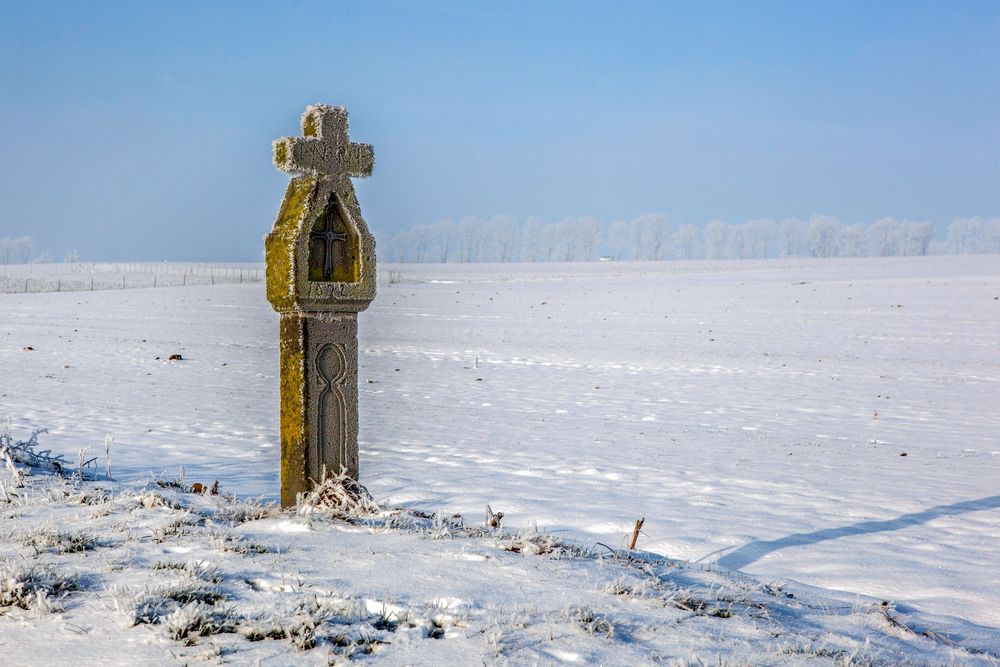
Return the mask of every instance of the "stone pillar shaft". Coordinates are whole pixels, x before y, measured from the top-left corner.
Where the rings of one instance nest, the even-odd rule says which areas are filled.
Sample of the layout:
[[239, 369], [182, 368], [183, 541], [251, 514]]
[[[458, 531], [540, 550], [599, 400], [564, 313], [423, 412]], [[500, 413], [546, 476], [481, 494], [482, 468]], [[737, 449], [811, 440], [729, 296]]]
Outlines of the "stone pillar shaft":
[[297, 494], [306, 492], [321, 480], [324, 467], [331, 476], [345, 470], [353, 479], [358, 479], [357, 344], [357, 313], [282, 312], [280, 316], [280, 387], [281, 503], [283, 507], [294, 507]]

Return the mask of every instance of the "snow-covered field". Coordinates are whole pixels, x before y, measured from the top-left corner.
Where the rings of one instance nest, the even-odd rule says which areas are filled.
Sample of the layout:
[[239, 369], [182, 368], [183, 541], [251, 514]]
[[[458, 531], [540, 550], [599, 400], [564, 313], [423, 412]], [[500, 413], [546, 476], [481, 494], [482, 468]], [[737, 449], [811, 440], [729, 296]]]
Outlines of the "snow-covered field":
[[[837, 660], [963, 664], [1000, 659], [1000, 261], [996, 255], [848, 260], [393, 266], [404, 282], [384, 285], [371, 309], [360, 316], [361, 479], [378, 501], [480, 524], [485, 505], [503, 513], [507, 530], [536, 528], [578, 546], [621, 549], [636, 519], [646, 517], [638, 549], [680, 561], [641, 566], [603, 558], [528, 558], [503, 550], [503, 537], [475, 535], [433, 541], [434, 525], [392, 530], [285, 516], [241, 523], [229, 530], [278, 548], [246, 565], [197, 536], [213, 518], [210, 501], [169, 490], [203, 520], [170, 549], [258, 582], [229, 598], [262, 606], [294, 576], [355, 610], [394, 598], [426, 626], [435, 615], [452, 617], [451, 646], [403, 641], [398, 630], [366, 658], [394, 662], [560, 661], [651, 662], [657, 657], [760, 663]], [[257, 283], [47, 294], [0, 294], [0, 417], [8, 417], [16, 440], [45, 427], [39, 443], [74, 460], [84, 446], [104, 464], [105, 438], [111, 434], [112, 495], [101, 518], [91, 507], [54, 503], [56, 480], [21, 495], [32, 502], [3, 515], [0, 555], [73, 561], [26, 545], [26, 534], [49, 519], [112, 532], [129, 520], [166, 523], [170, 508], [135, 509], [152, 477], [212, 483], [241, 497], [277, 498], [277, 320]], [[57, 624], [60, 645], [91, 641], [110, 602], [98, 595], [89, 606], [67, 608], [59, 622], [0, 616], [0, 651], [30, 664]], [[149, 585], [152, 563], [172, 555], [134, 529], [87, 554], [110, 573], [90, 588]], [[674, 627], [683, 609], [662, 602], [682, 586], [687, 581], [718, 609], [738, 588], [743, 596], [731, 618], [699, 614], [696, 629]], [[137, 660], [150, 660], [165, 635], [123, 626], [110, 635], [109, 652], [126, 637]], [[585, 606], [618, 628], [609, 640], [578, 617]], [[283, 659], [288, 642], [221, 656]], [[612, 595], [616, 581], [632, 578], [641, 595]], [[320, 554], [335, 553], [336, 572], [321, 566]], [[899, 617], [933, 640], [891, 625]], [[880, 600], [892, 602], [892, 614], [870, 614]], [[796, 598], [773, 595], [778, 582]]]

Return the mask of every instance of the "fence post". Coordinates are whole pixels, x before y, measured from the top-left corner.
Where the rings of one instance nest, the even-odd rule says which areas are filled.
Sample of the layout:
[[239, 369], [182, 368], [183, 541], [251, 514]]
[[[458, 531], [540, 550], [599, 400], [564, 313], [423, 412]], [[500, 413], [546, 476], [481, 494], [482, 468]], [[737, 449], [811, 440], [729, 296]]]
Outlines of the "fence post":
[[94, 291], [94, 277], [92, 275], [91, 281], [90, 291]]

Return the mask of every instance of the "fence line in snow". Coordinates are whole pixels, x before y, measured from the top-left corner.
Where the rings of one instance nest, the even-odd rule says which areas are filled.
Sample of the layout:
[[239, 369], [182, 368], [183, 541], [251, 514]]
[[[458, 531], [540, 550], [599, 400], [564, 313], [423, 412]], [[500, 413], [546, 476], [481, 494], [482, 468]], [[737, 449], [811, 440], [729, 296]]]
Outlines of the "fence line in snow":
[[220, 265], [117, 262], [108, 263], [51, 264], [45, 265], [8, 265], [0, 268], [0, 293], [26, 293], [172, 287], [200, 285], [262, 283], [264, 276], [263, 265]]

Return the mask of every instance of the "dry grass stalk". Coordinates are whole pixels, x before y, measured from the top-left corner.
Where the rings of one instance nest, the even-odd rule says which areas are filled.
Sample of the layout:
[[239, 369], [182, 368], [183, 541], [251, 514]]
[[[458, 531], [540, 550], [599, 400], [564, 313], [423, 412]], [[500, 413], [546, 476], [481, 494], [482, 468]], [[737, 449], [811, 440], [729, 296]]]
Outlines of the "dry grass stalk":
[[644, 517], [636, 521], [631, 537], [629, 544], [629, 550], [635, 549], [637, 542], [638, 537], [642, 527], [644, 523]]
[[486, 506], [486, 526], [490, 528], [499, 528], [502, 520], [504, 516], [503, 512], [494, 513], [489, 505]]
[[373, 516], [381, 513], [382, 509], [374, 500], [364, 486], [350, 476], [343, 470], [336, 476], [329, 476], [324, 466], [322, 481], [308, 493], [300, 495], [297, 506], [297, 511], [300, 515], [326, 511], [348, 516]]

